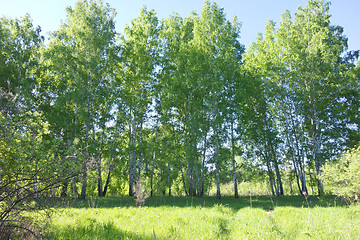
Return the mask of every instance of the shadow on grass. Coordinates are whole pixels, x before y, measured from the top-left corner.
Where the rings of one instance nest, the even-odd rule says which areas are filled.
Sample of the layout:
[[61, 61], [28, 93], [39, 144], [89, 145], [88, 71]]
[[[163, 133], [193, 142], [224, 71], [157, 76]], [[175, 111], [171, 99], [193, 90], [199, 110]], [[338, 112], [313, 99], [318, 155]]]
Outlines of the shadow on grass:
[[49, 232], [47, 232], [46, 239], [68, 239], [75, 240], [79, 239], [83, 240], [90, 239], [88, 240], [99, 239], [136, 239], [147, 240], [154, 239], [154, 236], [147, 236], [137, 233], [126, 231], [119, 230], [112, 222], [110, 222], [103, 224], [93, 222], [84, 226], [69, 226], [59, 229], [54, 230]]
[[[192, 197], [178, 196], [180, 197], [172, 196], [174, 197], [161, 196], [149, 197], [145, 202], [144, 206], [149, 207], [192, 207], [211, 208], [219, 205], [230, 208], [236, 212], [240, 209], [249, 207], [254, 208], [261, 208], [267, 211], [272, 210], [279, 206], [283, 207], [285, 206], [302, 208], [303, 207], [307, 207], [306, 199], [302, 196], [299, 195], [295, 196], [282, 196], [278, 197], [270, 196], [240, 196], [236, 200], [234, 197], [226, 196], [223, 197], [219, 200], [214, 197]], [[127, 208], [136, 206], [134, 197], [122, 196], [118, 197], [89, 197], [85, 200], [81, 200], [68, 198], [62, 199], [57, 206], [61, 208], [65, 207], [78, 208], [106, 208], [123, 207]], [[315, 196], [309, 196], [308, 200], [310, 207], [320, 206], [321, 207], [329, 207], [334, 205], [335, 197], [330, 196], [319, 198]]]

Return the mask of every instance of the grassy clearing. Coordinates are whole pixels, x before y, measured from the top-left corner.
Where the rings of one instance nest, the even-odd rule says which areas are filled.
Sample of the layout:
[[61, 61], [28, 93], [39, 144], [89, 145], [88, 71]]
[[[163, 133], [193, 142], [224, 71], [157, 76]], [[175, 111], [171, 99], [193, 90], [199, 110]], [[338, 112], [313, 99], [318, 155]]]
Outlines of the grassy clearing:
[[67, 201], [63, 207], [57, 208], [53, 216], [52, 223], [46, 226], [49, 239], [360, 239], [360, 205], [334, 207], [334, 200], [320, 201], [314, 197], [309, 198], [310, 208], [308, 208], [304, 198], [297, 196], [287, 196], [271, 199], [267, 196], [259, 197], [243, 197], [236, 199], [225, 197], [219, 201], [212, 197], [195, 198], [183, 197], [156, 197], [148, 199], [143, 207], [134, 208], [134, 198], [124, 197], [99, 199], [95, 198], [85, 201]]

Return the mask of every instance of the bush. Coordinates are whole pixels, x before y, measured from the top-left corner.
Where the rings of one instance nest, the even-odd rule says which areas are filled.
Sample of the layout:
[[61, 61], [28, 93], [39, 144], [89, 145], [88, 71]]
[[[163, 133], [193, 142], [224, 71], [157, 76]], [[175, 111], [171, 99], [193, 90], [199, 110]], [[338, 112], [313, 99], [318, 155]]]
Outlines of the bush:
[[49, 208], [49, 203], [47, 197], [52, 196], [52, 192], [58, 188], [62, 181], [69, 179], [69, 176], [63, 175], [62, 163], [66, 163], [66, 160], [62, 161], [54, 153], [58, 146], [57, 140], [49, 141], [49, 124], [44, 120], [42, 115], [36, 112], [19, 112], [16, 116], [6, 117], [0, 112], [0, 239], [23, 239], [36, 238], [41, 235], [41, 229], [40, 225], [45, 222], [42, 218], [47, 217], [48, 211], [42, 211]]
[[340, 158], [337, 162], [328, 162], [324, 165], [323, 170], [322, 176], [326, 190], [333, 194], [352, 200], [359, 201], [360, 191], [360, 179], [359, 175], [360, 171], [360, 147], [358, 147], [346, 152], [344, 156]]
[[145, 201], [150, 195], [150, 194], [145, 192], [145, 190], [142, 185], [144, 184], [141, 181], [137, 180], [135, 186], [135, 201], [136, 207], [143, 206], [145, 202]]

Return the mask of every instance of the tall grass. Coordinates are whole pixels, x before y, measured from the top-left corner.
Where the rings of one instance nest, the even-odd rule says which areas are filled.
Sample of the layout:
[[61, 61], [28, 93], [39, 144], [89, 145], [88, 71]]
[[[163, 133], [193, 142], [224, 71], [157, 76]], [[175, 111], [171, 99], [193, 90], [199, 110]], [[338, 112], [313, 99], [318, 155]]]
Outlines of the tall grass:
[[226, 196], [220, 202], [213, 197], [194, 198], [184, 197], [154, 197], [148, 199], [143, 207], [134, 207], [134, 199], [129, 197], [113, 198], [103, 198], [97, 200], [97, 207], [90, 207], [86, 201], [79, 201], [69, 202], [69, 207], [65, 206], [57, 209], [52, 218], [52, 223], [46, 226], [48, 239], [360, 239], [360, 205], [328, 207], [329, 203], [322, 203], [314, 197], [309, 197], [308, 201], [311, 208], [311, 222], [308, 217], [309, 211], [304, 198], [298, 196], [294, 197], [286, 196], [274, 199], [274, 207], [268, 196], [253, 196], [251, 209], [250, 207], [249, 197], [241, 197], [237, 200]]

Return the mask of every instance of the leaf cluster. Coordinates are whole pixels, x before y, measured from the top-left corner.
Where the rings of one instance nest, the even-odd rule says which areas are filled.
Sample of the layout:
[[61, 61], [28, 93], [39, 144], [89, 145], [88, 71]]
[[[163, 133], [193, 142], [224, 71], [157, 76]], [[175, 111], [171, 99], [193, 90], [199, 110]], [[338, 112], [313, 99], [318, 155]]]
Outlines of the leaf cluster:
[[359, 176], [360, 168], [360, 146], [349, 150], [341, 157], [335, 162], [328, 162], [324, 165], [322, 175], [325, 185], [330, 193], [352, 200], [359, 201], [360, 193], [360, 180]]

